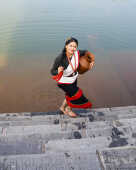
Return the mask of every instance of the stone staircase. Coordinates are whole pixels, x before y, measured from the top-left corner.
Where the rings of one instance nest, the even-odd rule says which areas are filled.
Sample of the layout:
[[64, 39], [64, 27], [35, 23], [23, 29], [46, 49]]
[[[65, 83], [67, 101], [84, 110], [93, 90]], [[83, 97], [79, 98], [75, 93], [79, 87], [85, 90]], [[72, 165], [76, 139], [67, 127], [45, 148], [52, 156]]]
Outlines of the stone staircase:
[[61, 115], [57, 112], [21, 113], [8, 113], [0, 114], [0, 170], [71, 170], [118, 170], [122, 168], [132, 170], [136, 170], [136, 106], [129, 106], [125, 107], [104, 108], [88, 110], [75, 110], [79, 116], [78, 118], [70, 118], [65, 115]]

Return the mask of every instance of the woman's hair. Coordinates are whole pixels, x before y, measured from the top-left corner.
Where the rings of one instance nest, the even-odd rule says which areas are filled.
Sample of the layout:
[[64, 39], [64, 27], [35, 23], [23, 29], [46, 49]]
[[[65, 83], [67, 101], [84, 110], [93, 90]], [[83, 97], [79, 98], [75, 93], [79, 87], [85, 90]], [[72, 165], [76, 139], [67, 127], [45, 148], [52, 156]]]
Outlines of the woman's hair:
[[67, 45], [72, 42], [75, 42], [77, 45], [78, 47], [78, 40], [77, 39], [73, 37], [70, 37], [66, 39], [64, 49], [63, 47], [62, 54], [63, 58], [66, 54], [66, 45]]
[[77, 39], [73, 37], [68, 37], [70, 38], [67, 38], [65, 42], [65, 46], [72, 42], [75, 42], [77, 45], [78, 47], [78, 40]]

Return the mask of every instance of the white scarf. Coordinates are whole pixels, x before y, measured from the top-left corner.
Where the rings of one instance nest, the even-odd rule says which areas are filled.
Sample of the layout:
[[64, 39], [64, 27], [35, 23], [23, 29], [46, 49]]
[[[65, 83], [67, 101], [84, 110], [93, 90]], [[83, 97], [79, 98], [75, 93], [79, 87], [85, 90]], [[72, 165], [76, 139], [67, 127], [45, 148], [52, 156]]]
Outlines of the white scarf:
[[[58, 82], [59, 83], [70, 84], [75, 83], [73, 82], [77, 79], [78, 73], [78, 71], [74, 76], [74, 70], [72, 68], [73, 65], [73, 68], [76, 70], [78, 68], [79, 64], [79, 51], [75, 51], [73, 55], [71, 60], [71, 64], [69, 63], [68, 67], [63, 71], [63, 75], [62, 76]], [[73, 76], [70, 76], [71, 75], [73, 74]], [[70, 65], [72, 64], [72, 66]], [[68, 77], [69, 75], [70, 77]]]

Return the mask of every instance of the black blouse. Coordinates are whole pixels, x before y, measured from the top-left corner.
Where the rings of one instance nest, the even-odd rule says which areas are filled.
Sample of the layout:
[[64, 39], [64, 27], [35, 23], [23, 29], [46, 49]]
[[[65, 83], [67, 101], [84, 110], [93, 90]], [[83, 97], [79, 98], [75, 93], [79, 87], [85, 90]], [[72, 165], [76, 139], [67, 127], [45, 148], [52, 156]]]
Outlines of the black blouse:
[[[58, 55], [54, 62], [53, 66], [51, 70], [51, 74], [53, 75], [57, 75], [58, 73], [58, 67], [60, 66], [64, 67], [65, 70], [68, 66], [69, 64], [67, 57], [65, 56], [67, 55], [63, 56], [62, 52], [61, 54]], [[79, 57], [84, 55], [86, 51], [87, 53], [87, 50], [86, 50], [79, 50]]]

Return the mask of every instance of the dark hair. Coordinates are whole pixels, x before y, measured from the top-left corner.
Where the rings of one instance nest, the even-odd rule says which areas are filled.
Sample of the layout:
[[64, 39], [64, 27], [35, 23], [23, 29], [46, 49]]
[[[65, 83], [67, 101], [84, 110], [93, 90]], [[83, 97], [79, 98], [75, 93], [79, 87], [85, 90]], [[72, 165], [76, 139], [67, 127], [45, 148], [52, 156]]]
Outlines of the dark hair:
[[66, 45], [67, 45], [72, 42], [75, 42], [77, 45], [78, 47], [78, 40], [77, 39], [73, 37], [70, 37], [66, 39], [65, 44], [65, 45], [62, 51], [62, 55], [63, 57], [66, 56]]
[[65, 42], [65, 46], [72, 42], [75, 42], [77, 45], [78, 47], [78, 40], [77, 39], [73, 37], [68, 37], [70, 38], [67, 38]]

